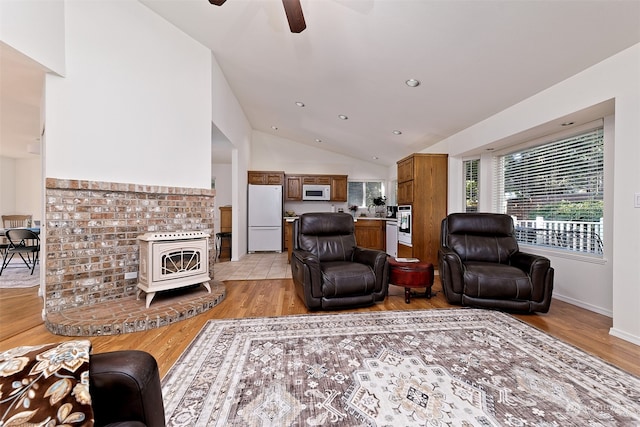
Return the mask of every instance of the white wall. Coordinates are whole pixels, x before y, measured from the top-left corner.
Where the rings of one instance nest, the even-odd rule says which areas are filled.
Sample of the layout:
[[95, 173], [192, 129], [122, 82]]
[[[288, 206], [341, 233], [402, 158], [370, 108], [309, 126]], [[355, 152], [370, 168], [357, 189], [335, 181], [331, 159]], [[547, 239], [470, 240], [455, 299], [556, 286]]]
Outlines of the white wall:
[[316, 147], [304, 144], [258, 131], [254, 131], [251, 147], [251, 170], [268, 170], [283, 171], [288, 174], [346, 174], [351, 179], [374, 179], [387, 180], [389, 173], [387, 167], [360, 160], [323, 149], [320, 144]]
[[[318, 147], [302, 144], [297, 142], [258, 131], [254, 131], [251, 147], [251, 170], [264, 170], [283, 171], [288, 174], [329, 174], [348, 175], [349, 180], [382, 180], [389, 186], [389, 168], [336, 153]], [[333, 204], [335, 209], [342, 208], [347, 212], [347, 203], [340, 203], [320, 201], [314, 202], [285, 202], [285, 209], [293, 211], [299, 214], [307, 212], [330, 212]]]
[[220, 131], [231, 143], [234, 147], [232, 154], [231, 187], [232, 198], [231, 202], [232, 208], [232, 261], [237, 261], [243, 255], [247, 253], [247, 172], [249, 168], [250, 158], [251, 126], [230, 87], [216, 60], [212, 54], [212, 98], [213, 104], [211, 120]]
[[66, 6], [66, 78], [48, 75], [46, 81], [46, 173], [48, 177], [141, 184], [204, 188], [210, 188], [211, 59], [209, 50], [178, 30], [137, 1], [67, 1]]
[[[605, 218], [606, 225], [612, 231], [606, 242], [608, 246], [603, 262], [592, 262], [571, 258], [563, 258], [546, 252], [556, 270], [555, 295], [599, 312], [613, 314], [612, 334], [640, 345], [640, 317], [637, 312], [640, 305], [640, 270], [637, 266], [640, 255], [640, 209], [633, 207], [634, 193], [640, 192], [640, 97], [640, 43], [606, 60], [429, 148], [428, 152], [445, 152], [450, 154], [449, 195], [459, 194], [462, 185], [461, 161], [466, 152], [476, 151], [481, 147], [611, 99], [615, 99], [614, 147], [609, 146], [606, 153], [614, 166], [606, 171], [605, 180], [610, 190], [604, 205], [612, 206], [611, 215]], [[462, 211], [462, 197], [450, 197], [449, 212]], [[491, 183], [484, 179], [480, 191], [486, 195], [492, 191]]]
[[216, 190], [215, 201], [215, 211], [214, 228], [215, 232], [220, 232], [220, 212], [219, 207], [224, 206], [232, 205], [233, 198], [231, 189], [232, 189], [232, 164], [218, 164], [214, 163], [212, 166], [212, 176], [215, 177], [216, 183], [215, 192]]
[[42, 158], [32, 158], [16, 159], [15, 180], [16, 197], [15, 200], [15, 214], [31, 214], [34, 220], [42, 220], [42, 212], [43, 181], [41, 170]]
[[54, 72], [62, 75], [65, 74], [65, 32], [64, 28], [65, 14], [65, 2], [61, 0], [31, 0], [29, 1], [0, 1], [0, 40]]
[[16, 192], [15, 181], [16, 159], [0, 156], [0, 215], [13, 214], [17, 213], [16, 210]]

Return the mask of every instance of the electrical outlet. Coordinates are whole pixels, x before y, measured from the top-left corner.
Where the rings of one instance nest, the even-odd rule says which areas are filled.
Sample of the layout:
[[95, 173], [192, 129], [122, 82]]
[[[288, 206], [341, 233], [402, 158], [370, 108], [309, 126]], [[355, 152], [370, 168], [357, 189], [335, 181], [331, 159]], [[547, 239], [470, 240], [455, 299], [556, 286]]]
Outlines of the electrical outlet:
[[136, 272], [128, 272], [126, 273], [125, 274], [125, 279], [136, 279], [138, 277], [138, 273]]
[[640, 193], [635, 193], [635, 200], [634, 207], [636, 208], [640, 208]]

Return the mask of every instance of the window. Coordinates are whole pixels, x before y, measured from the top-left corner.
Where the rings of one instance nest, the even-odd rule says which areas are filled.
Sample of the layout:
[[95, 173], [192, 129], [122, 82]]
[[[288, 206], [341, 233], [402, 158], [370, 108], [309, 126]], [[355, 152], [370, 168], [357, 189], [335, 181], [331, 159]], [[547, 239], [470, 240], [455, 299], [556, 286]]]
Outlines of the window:
[[478, 172], [480, 163], [479, 159], [475, 159], [471, 160], [467, 160], [463, 162], [464, 172], [465, 198], [465, 212], [478, 212], [478, 190], [479, 186], [478, 177]]
[[514, 217], [519, 242], [583, 253], [602, 255], [603, 245], [604, 156], [603, 128], [599, 128], [588, 132], [496, 157], [496, 209]]
[[348, 206], [357, 206], [360, 208], [367, 208], [373, 205], [373, 199], [377, 197], [381, 197], [385, 196], [383, 181], [348, 181]]

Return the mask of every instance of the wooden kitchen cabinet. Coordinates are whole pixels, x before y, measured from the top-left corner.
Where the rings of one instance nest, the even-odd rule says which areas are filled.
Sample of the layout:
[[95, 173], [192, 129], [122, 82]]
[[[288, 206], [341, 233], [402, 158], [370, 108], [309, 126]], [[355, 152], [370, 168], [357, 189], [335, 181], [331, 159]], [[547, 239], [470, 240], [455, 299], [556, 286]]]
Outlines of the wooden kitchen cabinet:
[[374, 219], [360, 219], [354, 223], [355, 227], [355, 235], [357, 246], [365, 248], [374, 249], [385, 251], [386, 249], [386, 235], [385, 233], [386, 221]]
[[302, 178], [302, 183], [303, 185], [307, 184], [318, 185], [330, 185], [331, 183], [331, 177], [327, 175], [303, 175]]
[[347, 202], [347, 175], [334, 175], [330, 177], [331, 187], [331, 201], [342, 202]]
[[413, 187], [414, 181], [410, 180], [397, 184], [397, 191], [396, 198], [398, 205], [409, 205], [413, 203]]
[[290, 201], [302, 201], [302, 176], [285, 175], [285, 200]]
[[219, 206], [220, 214], [220, 232], [225, 233], [232, 232], [232, 206]]
[[303, 185], [330, 185], [331, 190], [330, 197], [330, 201], [343, 202], [347, 202], [347, 175], [285, 175], [284, 179], [285, 185], [285, 201], [302, 201], [303, 197], [302, 193]]
[[[397, 162], [398, 168], [398, 187], [397, 200], [398, 204], [410, 204], [412, 208], [412, 248], [404, 247], [401, 254], [400, 246], [398, 256], [419, 258], [423, 262], [432, 263], [437, 269], [438, 263], [438, 251], [440, 244], [440, 232], [441, 222], [447, 214], [448, 168], [448, 156], [444, 154], [420, 154], [409, 156]], [[409, 248], [412, 254], [407, 253]]]
[[397, 173], [398, 183], [409, 181], [414, 179], [414, 171], [413, 167], [414, 163], [414, 159], [412, 155], [408, 157], [403, 159], [397, 162]]
[[248, 171], [248, 183], [256, 185], [284, 185], [284, 172], [280, 171]]
[[284, 233], [284, 245], [287, 252], [287, 257], [289, 264], [291, 259], [293, 247], [293, 222], [285, 220], [283, 225]]

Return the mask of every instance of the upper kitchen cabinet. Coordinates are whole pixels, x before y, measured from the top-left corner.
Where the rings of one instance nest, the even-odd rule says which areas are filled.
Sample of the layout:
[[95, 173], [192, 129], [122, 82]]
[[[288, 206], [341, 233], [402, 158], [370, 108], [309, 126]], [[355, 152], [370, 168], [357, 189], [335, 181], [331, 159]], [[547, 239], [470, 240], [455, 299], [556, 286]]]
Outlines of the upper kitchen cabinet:
[[331, 177], [326, 175], [306, 175], [302, 176], [302, 184], [305, 185], [330, 185], [331, 183]]
[[[418, 258], [424, 262], [429, 262], [437, 267], [437, 254], [440, 242], [440, 225], [447, 212], [448, 168], [448, 156], [444, 154], [414, 154], [397, 162], [398, 168], [398, 186], [397, 201], [399, 205], [408, 204], [412, 206], [412, 247], [408, 248], [412, 252], [410, 256]], [[405, 251], [402, 256], [409, 256]]]
[[413, 155], [412, 155], [397, 162], [397, 171], [398, 183], [409, 181], [414, 179], [414, 159]]
[[300, 176], [286, 175], [285, 180], [285, 201], [302, 201], [302, 177]]
[[248, 171], [248, 183], [256, 185], [284, 185], [284, 172], [280, 171]]
[[330, 201], [343, 202], [347, 202], [347, 175], [286, 175], [284, 180], [285, 182], [285, 201], [303, 201], [302, 192], [304, 185], [329, 185], [331, 190], [330, 193]]
[[342, 202], [347, 202], [347, 175], [332, 175], [331, 178], [331, 201]]

